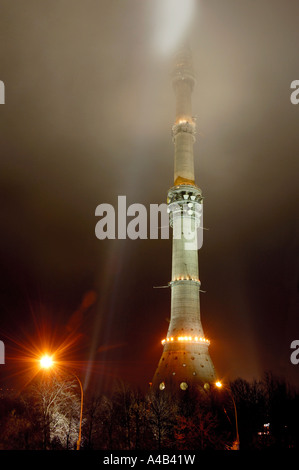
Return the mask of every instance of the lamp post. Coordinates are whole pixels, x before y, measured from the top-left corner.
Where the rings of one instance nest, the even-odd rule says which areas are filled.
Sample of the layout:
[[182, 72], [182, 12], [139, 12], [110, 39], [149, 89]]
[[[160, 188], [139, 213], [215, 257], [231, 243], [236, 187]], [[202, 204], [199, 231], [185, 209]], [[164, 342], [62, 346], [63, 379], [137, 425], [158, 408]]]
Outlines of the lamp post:
[[234, 407], [235, 416], [236, 430], [236, 439], [234, 442], [232, 450], [239, 450], [240, 444], [238, 428], [237, 411], [236, 405], [231, 389], [228, 387], [223, 386], [223, 384], [219, 381], [218, 380], [215, 384], [218, 389], [223, 388], [227, 391], [228, 391], [232, 400]]
[[[80, 450], [81, 442], [81, 432], [82, 426], [83, 406], [83, 397], [84, 397], [83, 393], [83, 389], [81, 381], [77, 375], [76, 373], [72, 372], [69, 373], [76, 378], [79, 384], [80, 388], [81, 396], [80, 413], [79, 430], [77, 444], [76, 450]], [[48, 369], [54, 366], [54, 362], [51, 356], [46, 355], [40, 358], [40, 367], [43, 369]]]
[[83, 389], [82, 384], [80, 380], [76, 374], [74, 372], [73, 374], [76, 378], [80, 386], [81, 394], [81, 399], [80, 414], [80, 418], [79, 431], [77, 443], [77, 450], [80, 450], [81, 440], [81, 431], [82, 425], [83, 407]]

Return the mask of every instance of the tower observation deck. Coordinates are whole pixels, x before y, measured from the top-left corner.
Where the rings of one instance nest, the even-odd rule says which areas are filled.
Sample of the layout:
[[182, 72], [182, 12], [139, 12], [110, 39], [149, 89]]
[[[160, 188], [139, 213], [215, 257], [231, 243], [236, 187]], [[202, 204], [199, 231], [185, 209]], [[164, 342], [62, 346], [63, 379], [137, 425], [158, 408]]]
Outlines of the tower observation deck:
[[190, 386], [198, 386], [208, 390], [211, 382], [215, 381], [215, 370], [209, 354], [209, 340], [205, 337], [201, 323], [199, 294], [201, 284], [199, 279], [198, 264], [198, 243], [197, 230], [199, 226], [202, 207], [202, 192], [195, 183], [193, 146], [195, 141], [196, 126], [192, 117], [191, 96], [195, 83], [195, 79], [190, 48], [186, 44], [176, 55], [172, 81], [176, 99], [176, 114], [172, 132], [175, 151], [174, 156], [174, 186], [168, 190], [167, 204], [170, 217], [170, 225], [173, 229], [172, 254], [172, 277], [169, 283], [171, 290], [171, 318], [166, 338], [162, 340], [163, 352], [153, 379], [153, 386], [162, 390], [166, 388], [186, 390]]

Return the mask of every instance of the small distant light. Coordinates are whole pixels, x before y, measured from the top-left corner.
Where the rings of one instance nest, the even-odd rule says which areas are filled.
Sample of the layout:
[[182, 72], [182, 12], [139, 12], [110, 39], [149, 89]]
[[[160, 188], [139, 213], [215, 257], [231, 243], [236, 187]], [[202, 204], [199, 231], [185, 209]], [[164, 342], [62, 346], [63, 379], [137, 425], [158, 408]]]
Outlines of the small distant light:
[[181, 390], [187, 390], [188, 386], [189, 385], [185, 382], [182, 382], [180, 385]]
[[218, 380], [215, 384], [218, 388], [222, 388], [222, 383], [219, 381]]
[[159, 386], [160, 391], [161, 390], [164, 390], [165, 388], [165, 383], [163, 382], [161, 382]]

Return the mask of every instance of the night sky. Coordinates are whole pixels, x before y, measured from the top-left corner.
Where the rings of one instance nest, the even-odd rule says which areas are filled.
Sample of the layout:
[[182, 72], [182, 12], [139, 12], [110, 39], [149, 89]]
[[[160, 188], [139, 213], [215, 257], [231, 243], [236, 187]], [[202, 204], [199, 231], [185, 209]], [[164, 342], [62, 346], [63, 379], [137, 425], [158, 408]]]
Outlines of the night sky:
[[[102, 203], [117, 205], [117, 196], [126, 195], [128, 205], [142, 202], [149, 210], [149, 204], [166, 202], [167, 191], [173, 184], [173, 147], [171, 131], [175, 110], [175, 99], [170, 80], [172, 52], [164, 50], [157, 40], [166, 23], [158, 0], [0, 0], [0, 78], [5, 84], [6, 103], [0, 107], [1, 274], [0, 295], [0, 337], [6, 345], [6, 365], [0, 365], [1, 380], [10, 379], [16, 338], [20, 355], [23, 345], [47, 340], [56, 346], [74, 335], [77, 339], [66, 355], [75, 362], [86, 386], [93, 380], [103, 384], [116, 376], [142, 386], [151, 380], [162, 351], [161, 340], [166, 335], [170, 313], [170, 289], [153, 289], [168, 283], [171, 273], [171, 240], [98, 240], [95, 235], [95, 208]], [[299, 367], [290, 363], [290, 342], [299, 338], [298, 289], [299, 106], [292, 105], [290, 83], [299, 78], [299, 1], [268, 0], [196, 0], [197, 7], [189, 28], [195, 68], [198, 79], [193, 95], [193, 112], [197, 117], [197, 139], [194, 147], [196, 180], [204, 195], [204, 242], [199, 254], [200, 278], [205, 294], [201, 294], [201, 317], [206, 337], [211, 340], [210, 353], [219, 377], [225, 380], [260, 378], [267, 369], [299, 386]], [[173, 7], [169, 21], [174, 33], [178, 20]], [[21, 376], [15, 376], [17, 386], [22, 386]]]

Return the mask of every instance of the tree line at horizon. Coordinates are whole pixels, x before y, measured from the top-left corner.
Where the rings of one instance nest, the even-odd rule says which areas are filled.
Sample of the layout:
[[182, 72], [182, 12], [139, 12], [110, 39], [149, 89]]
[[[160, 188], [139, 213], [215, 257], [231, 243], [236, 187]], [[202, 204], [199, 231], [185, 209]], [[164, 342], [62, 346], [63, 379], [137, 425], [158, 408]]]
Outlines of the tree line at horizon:
[[[230, 383], [230, 392], [211, 388], [209, 392], [192, 389], [171, 394], [165, 390], [142, 392], [121, 381], [117, 382], [109, 394], [100, 393], [97, 389], [88, 390], [84, 393], [81, 450], [219, 450], [232, 449], [236, 438], [235, 401], [240, 442], [240, 449], [272, 449], [299, 448], [299, 393], [282, 379], [278, 378], [267, 372], [261, 381], [249, 381], [239, 378]], [[20, 393], [1, 393], [0, 398], [0, 450], [66, 450], [75, 449], [78, 437], [80, 410], [80, 395], [76, 379], [57, 374], [49, 376], [39, 376]]]

